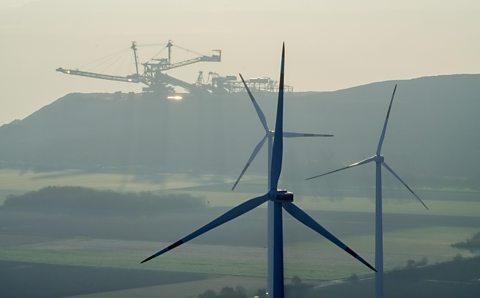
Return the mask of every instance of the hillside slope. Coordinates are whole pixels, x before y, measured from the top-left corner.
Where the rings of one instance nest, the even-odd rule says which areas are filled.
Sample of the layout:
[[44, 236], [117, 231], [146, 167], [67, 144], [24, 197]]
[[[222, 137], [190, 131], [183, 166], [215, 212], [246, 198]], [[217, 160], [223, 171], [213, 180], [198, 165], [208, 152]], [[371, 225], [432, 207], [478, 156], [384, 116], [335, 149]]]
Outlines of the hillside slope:
[[[177, 102], [149, 95], [133, 94], [85, 94], [73, 93], [65, 96], [25, 118], [0, 127], [0, 166], [4, 168], [29, 168], [39, 170], [70, 169], [83, 169], [91, 171], [114, 171], [136, 173], [180, 172], [196, 174], [216, 174], [234, 178], [240, 171], [263, 132], [252, 105], [245, 94], [195, 98], [189, 97]], [[399, 81], [383, 151], [390, 165], [415, 187], [469, 190], [480, 191], [480, 169], [476, 160], [480, 153], [480, 142], [478, 137], [480, 102], [480, 75], [450, 75]], [[290, 93], [286, 95], [285, 130], [336, 134], [334, 138], [291, 140], [285, 142], [285, 169], [282, 174], [285, 184], [292, 186], [302, 183], [304, 178], [370, 156], [374, 153], [389, 100], [395, 82], [387, 81], [331, 92]], [[327, 189], [342, 186], [352, 186], [369, 184], [373, 178], [373, 169], [367, 168], [325, 179], [322, 186]], [[257, 94], [257, 98], [272, 128], [276, 96], [271, 94]], [[266, 153], [264, 148], [247, 174], [265, 175]]]

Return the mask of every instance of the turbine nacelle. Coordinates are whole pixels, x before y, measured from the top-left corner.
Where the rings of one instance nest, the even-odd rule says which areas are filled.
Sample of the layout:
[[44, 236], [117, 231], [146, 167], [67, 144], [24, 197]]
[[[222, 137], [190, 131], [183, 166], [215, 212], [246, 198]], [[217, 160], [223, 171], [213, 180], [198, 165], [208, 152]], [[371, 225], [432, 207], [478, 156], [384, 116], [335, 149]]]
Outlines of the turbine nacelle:
[[277, 191], [272, 192], [269, 194], [269, 198], [271, 201], [284, 202], [293, 202], [294, 198], [294, 194], [291, 192], [286, 191], [288, 190], [282, 189], [277, 189]]
[[382, 155], [377, 155], [373, 157], [373, 160], [377, 163], [383, 163], [384, 161], [384, 156]]

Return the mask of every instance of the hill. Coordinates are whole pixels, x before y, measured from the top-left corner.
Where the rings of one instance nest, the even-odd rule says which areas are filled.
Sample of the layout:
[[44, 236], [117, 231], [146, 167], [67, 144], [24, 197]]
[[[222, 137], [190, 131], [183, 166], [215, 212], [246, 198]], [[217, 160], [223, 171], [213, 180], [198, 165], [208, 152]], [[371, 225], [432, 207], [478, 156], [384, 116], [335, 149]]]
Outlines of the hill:
[[[4, 168], [34, 169], [38, 171], [65, 169], [83, 169], [89, 171], [110, 171], [134, 173], [189, 173], [193, 175], [216, 174], [233, 179], [240, 171], [263, 132], [254, 110], [246, 94], [200, 97], [186, 97], [179, 102], [144, 94], [87, 94], [71, 93], [25, 118], [0, 127], [0, 166]], [[398, 87], [383, 151], [390, 165], [415, 188], [472, 192], [480, 191], [480, 167], [474, 162], [480, 152], [480, 142], [478, 137], [480, 101], [480, 75], [450, 75], [398, 81]], [[283, 184], [291, 188], [320, 187], [327, 191], [339, 188], [354, 188], [373, 184], [373, 169], [359, 169], [348, 174], [342, 174], [305, 186], [304, 178], [369, 156], [374, 153], [391, 93], [396, 82], [387, 81], [331, 92], [290, 93], [286, 95], [285, 130], [336, 134], [334, 138], [294, 140], [286, 140]], [[273, 113], [276, 106], [274, 94], [255, 94], [266, 114], [269, 124], [273, 128]], [[266, 152], [262, 151], [247, 174], [265, 175]], [[386, 179], [386, 187], [400, 188], [395, 184]]]

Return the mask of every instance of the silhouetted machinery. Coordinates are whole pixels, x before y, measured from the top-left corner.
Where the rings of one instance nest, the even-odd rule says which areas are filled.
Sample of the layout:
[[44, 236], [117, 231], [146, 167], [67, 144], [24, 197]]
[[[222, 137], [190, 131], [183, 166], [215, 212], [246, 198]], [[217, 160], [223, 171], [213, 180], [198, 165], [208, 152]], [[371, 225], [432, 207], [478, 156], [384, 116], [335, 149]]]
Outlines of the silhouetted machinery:
[[[168, 50], [167, 58], [152, 58], [146, 62], [141, 64], [143, 71], [141, 72], [139, 68], [138, 55], [138, 49], [139, 45], [134, 41], [130, 48], [133, 52], [135, 68], [135, 73], [126, 76], [106, 74], [75, 69], [57, 68], [56, 71], [66, 74], [100, 79], [133, 83], [140, 83], [146, 86], [142, 89], [146, 92], [152, 92], [169, 95], [175, 93], [175, 87], [180, 87], [186, 90], [190, 93], [230, 93], [243, 91], [243, 86], [236, 76], [221, 76], [217, 73], [213, 72], [209, 72], [208, 77], [205, 79], [201, 70], [196, 82], [192, 84], [167, 74], [166, 71], [177, 68], [201, 62], [221, 62], [221, 50], [212, 50], [212, 55], [203, 55], [173, 44], [171, 40], [163, 46]], [[270, 92], [276, 92], [278, 89], [278, 83], [269, 78], [259, 78], [246, 80], [249, 87], [254, 90]], [[172, 47], [174, 47], [198, 55], [193, 58], [177, 62], [172, 62]], [[292, 87], [286, 86], [286, 91], [292, 91]]]

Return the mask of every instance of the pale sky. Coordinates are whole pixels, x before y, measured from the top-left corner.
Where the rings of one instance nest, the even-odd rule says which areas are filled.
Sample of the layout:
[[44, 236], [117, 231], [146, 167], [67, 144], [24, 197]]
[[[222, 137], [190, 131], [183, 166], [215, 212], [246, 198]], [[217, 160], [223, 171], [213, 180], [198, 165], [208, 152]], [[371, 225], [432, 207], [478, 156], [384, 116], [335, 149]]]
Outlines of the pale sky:
[[[209, 55], [211, 49], [223, 49], [222, 63], [206, 63], [189, 66], [171, 74], [192, 83], [200, 70], [217, 72], [224, 75], [242, 73], [247, 77], [269, 76], [277, 80], [281, 43], [286, 41], [286, 83], [292, 85], [298, 91], [315, 91], [334, 90], [377, 81], [412, 78], [441, 74], [480, 73], [480, 1], [459, 0], [455, 1], [413, 0], [395, 1], [366, 0], [332, 1], [312, 0], [282, 1], [274, 0], [216, 1], [180, 0], [171, 1], [145, 0], [130, 1], [120, 0], [0, 0], [0, 78], [1, 94], [0, 125], [23, 118], [60, 97], [71, 92], [94, 92], [139, 91], [141, 86], [63, 75], [54, 71], [58, 67], [93, 67], [87, 70], [128, 75], [134, 70], [131, 53], [127, 50], [134, 39], [140, 44], [164, 43], [171, 39], [175, 44]], [[97, 65], [90, 62], [125, 49], [117, 64]], [[144, 61], [160, 48], [139, 48], [140, 60]], [[187, 54], [176, 52], [177, 58]]]

